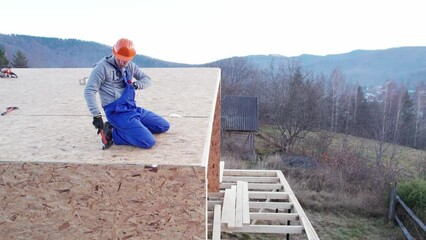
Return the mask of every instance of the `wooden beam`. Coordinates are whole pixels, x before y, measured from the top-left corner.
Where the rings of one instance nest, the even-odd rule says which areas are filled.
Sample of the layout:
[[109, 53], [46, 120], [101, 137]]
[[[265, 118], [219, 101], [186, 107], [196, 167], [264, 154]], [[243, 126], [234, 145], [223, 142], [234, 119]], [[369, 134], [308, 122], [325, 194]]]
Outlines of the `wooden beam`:
[[[251, 190], [271, 190], [269, 191], [276, 190], [281, 190], [283, 187], [283, 185], [279, 183], [248, 183], [248, 189]], [[226, 183], [224, 182], [220, 184], [220, 188], [223, 189], [229, 188], [234, 185], [236, 184], [234, 183]]]
[[290, 209], [293, 207], [293, 203], [289, 202], [254, 202], [250, 201], [249, 203], [250, 209], [255, 208], [253, 209], [258, 209], [262, 208], [267, 209]]
[[235, 185], [230, 188], [225, 190], [225, 195], [223, 204], [222, 217], [222, 223], [228, 224], [228, 227], [234, 227], [235, 225], [235, 203], [236, 191], [236, 187]]
[[409, 215], [418, 225], [423, 231], [424, 232], [426, 232], [426, 227], [425, 225], [412, 211], [398, 195], [396, 195], [396, 199], [401, 205]]
[[223, 180], [223, 174], [225, 166], [225, 162], [224, 161], [220, 161], [220, 184]]
[[221, 120], [220, 113], [221, 100], [220, 83], [217, 90], [216, 102], [214, 108], [213, 124], [212, 129], [208, 161], [207, 177], [208, 185], [208, 192], [217, 192], [221, 189], [219, 188], [220, 180], [220, 136], [221, 132], [220, 121]]
[[221, 200], [209, 200], [208, 203], [208, 210], [213, 209], [215, 205], [219, 204], [220, 205], [221, 205], [223, 201]]
[[242, 183], [243, 194], [242, 192], [243, 202], [243, 224], [246, 225], [250, 224], [250, 215], [249, 200], [248, 187], [248, 183], [244, 181]]
[[[249, 197], [251, 199], [268, 199], [268, 198], [272, 200], [272, 199], [277, 200], [288, 200], [288, 193], [284, 192], [276, 192], [258, 191], [248, 191]], [[219, 191], [221, 192], [209, 193], [208, 194], [209, 199], [219, 199], [224, 197], [224, 190]]]
[[232, 169], [225, 169], [224, 172], [224, 176], [256, 176], [263, 177], [276, 177], [277, 175], [277, 171], [275, 170], [250, 170]]
[[414, 240], [414, 239], [409, 232], [402, 222], [397, 215], [395, 215], [395, 219], [402, 231], [404, 235], [407, 240]]
[[242, 181], [238, 181], [237, 184], [236, 197], [236, 201], [235, 220], [235, 227], [242, 227], [243, 223], [243, 186]]
[[304, 211], [293, 192], [289, 184], [281, 171], [277, 171], [277, 174], [281, 181], [281, 182], [284, 186], [285, 191], [289, 193], [289, 199], [294, 205], [295, 210], [299, 215], [300, 220], [302, 224], [305, 229], [306, 234], [309, 240], [319, 240], [319, 238], [315, 230], [311, 224]]
[[240, 176], [223, 176], [222, 181], [223, 182], [232, 182], [236, 183], [238, 181], [245, 181], [251, 183], [279, 183], [279, 178], [277, 177], [262, 177], [256, 176], [258, 177]]
[[293, 225], [245, 225], [240, 228], [235, 228], [231, 229], [224, 227], [222, 227], [222, 231], [236, 232], [253, 233], [267, 233], [288, 234], [302, 234], [304, 229], [304, 227], [303, 226]]
[[263, 213], [250, 213], [250, 219], [255, 220], [262, 220], [281, 221], [298, 221], [299, 219], [299, 214], [295, 213], [267, 213], [261, 212]]
[[249, 198], [252, 199], [262, 199], [279, 200], [288, 200], [288, 193], [284, 192], [270, 192], [254, 191], [250, 191], [249, 194]]
[[221, 205], [218, 204], [214, 206], [214, 212], [213, 225], [212, 240], [220, 240], [221, 238]]

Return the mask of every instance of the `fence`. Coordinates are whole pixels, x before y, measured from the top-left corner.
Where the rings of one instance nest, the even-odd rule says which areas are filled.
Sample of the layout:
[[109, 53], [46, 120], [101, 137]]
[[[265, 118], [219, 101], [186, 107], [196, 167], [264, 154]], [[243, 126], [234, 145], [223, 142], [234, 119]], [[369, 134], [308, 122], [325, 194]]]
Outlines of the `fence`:
[[413, 212], [403, 201], [396, 193], [396, 187], [392, 189], [390, 199], [390, 205], [389, 209], [388, 220], [391, 221], [395, 220], [398, 224], [406, 238], [406, 239], [410, 240], [414, 240], [418, 238], [414, 238], [402, 221], [400, 216], [396, 213], [396, 208], [400, 205], [402, 208], [414, 222], [418, 225], [419, 229], [419, 230], [414, 233], [417, 235], [419, 235], [419, 239], [425, 239], [426, 233], [426, 227], [425, 225]]

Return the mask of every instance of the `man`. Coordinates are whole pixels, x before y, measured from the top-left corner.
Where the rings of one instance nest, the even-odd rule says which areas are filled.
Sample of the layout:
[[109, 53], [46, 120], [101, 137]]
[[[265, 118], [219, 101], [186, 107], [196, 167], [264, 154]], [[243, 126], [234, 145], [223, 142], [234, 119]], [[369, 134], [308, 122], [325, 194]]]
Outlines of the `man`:
[[[102, 129], [105, 134], [108, 144], [125, 145], [130, 145], [147, 149], [155, 145], [155, 140], [153, 134], [166, 132], [171, 125], [164, 118], [146, 109], [141, 108], [136, 105], [135, 99], [135, 90], [141, 90], [146, 88], [151, 85], [151, 80], [132, 60], [136, 54], [132, 41], [128, 39], [123, 38], [118, 40], [112, 49], [112, 55], [101, 59], [94, 67], [90, 75], [84, 91], [84, 96], [88, 107], [93, 117], [93, 124], [98, 130], [98, 134]], [[100, 100], [108, 121], [104, 124], [101, 113], [96, 100], [96, 95], [99, 91]], [[133, 77], [136, 81], [132, 81]]]

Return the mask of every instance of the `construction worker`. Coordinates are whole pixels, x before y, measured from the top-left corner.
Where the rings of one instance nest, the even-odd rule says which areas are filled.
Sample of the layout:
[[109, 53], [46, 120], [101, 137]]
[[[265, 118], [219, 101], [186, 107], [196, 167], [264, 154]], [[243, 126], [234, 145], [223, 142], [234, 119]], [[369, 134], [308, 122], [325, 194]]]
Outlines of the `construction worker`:
[[[112, 49], [112, 55], [106, 57], [100, 60], [94, 67], [90, 75], [84, 91], [84, 96], [89, 110], [93, 116], [93, 120], [92, 124], [98, 129], [98, 134], [102, 130], [109, 144], [122, 145], [130, 145], [147, 149], [155, 145], [155, 140], [153, 134], [166, 132], [171, 125], [164, 118], [146, 109], [137, 106], [135, 100], [135, 90], [141, 90], [147, 88], [151, 83], [151, 79], [131, 60], [135, 57], [136, 53], [132, 40], [122, 38], [117, 41]], [[104, 124], [101, 113], [96, 100], [96, 95], [99, 91], [100, 100], [108, 121]]]

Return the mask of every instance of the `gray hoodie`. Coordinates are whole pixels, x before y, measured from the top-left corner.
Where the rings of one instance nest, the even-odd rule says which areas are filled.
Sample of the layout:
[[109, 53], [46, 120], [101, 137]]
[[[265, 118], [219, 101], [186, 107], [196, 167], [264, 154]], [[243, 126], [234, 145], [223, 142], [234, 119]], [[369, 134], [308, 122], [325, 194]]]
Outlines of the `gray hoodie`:
[[[120, 98], [125, 88], [125, 84], [122, 78], [122, 73], [118, 72], [118, 67], [115, 62], [113, 55], [111, 55], [100, 60], [94, 67], [90, 75], [84, 91], [84, 96], [89, 110], [94, 117], [102, 114], [101, 113], [96, 100], [96, 93], [99, 92], [101, 103], [103, 107]], [[135, 84], [139, 87], [136, 89], [144, 89], [150, 86], [151, 82], [151, 78], [144, 73], [136, 64], [130, 61], [127, 68], [132, 77], [136, 79]]]

